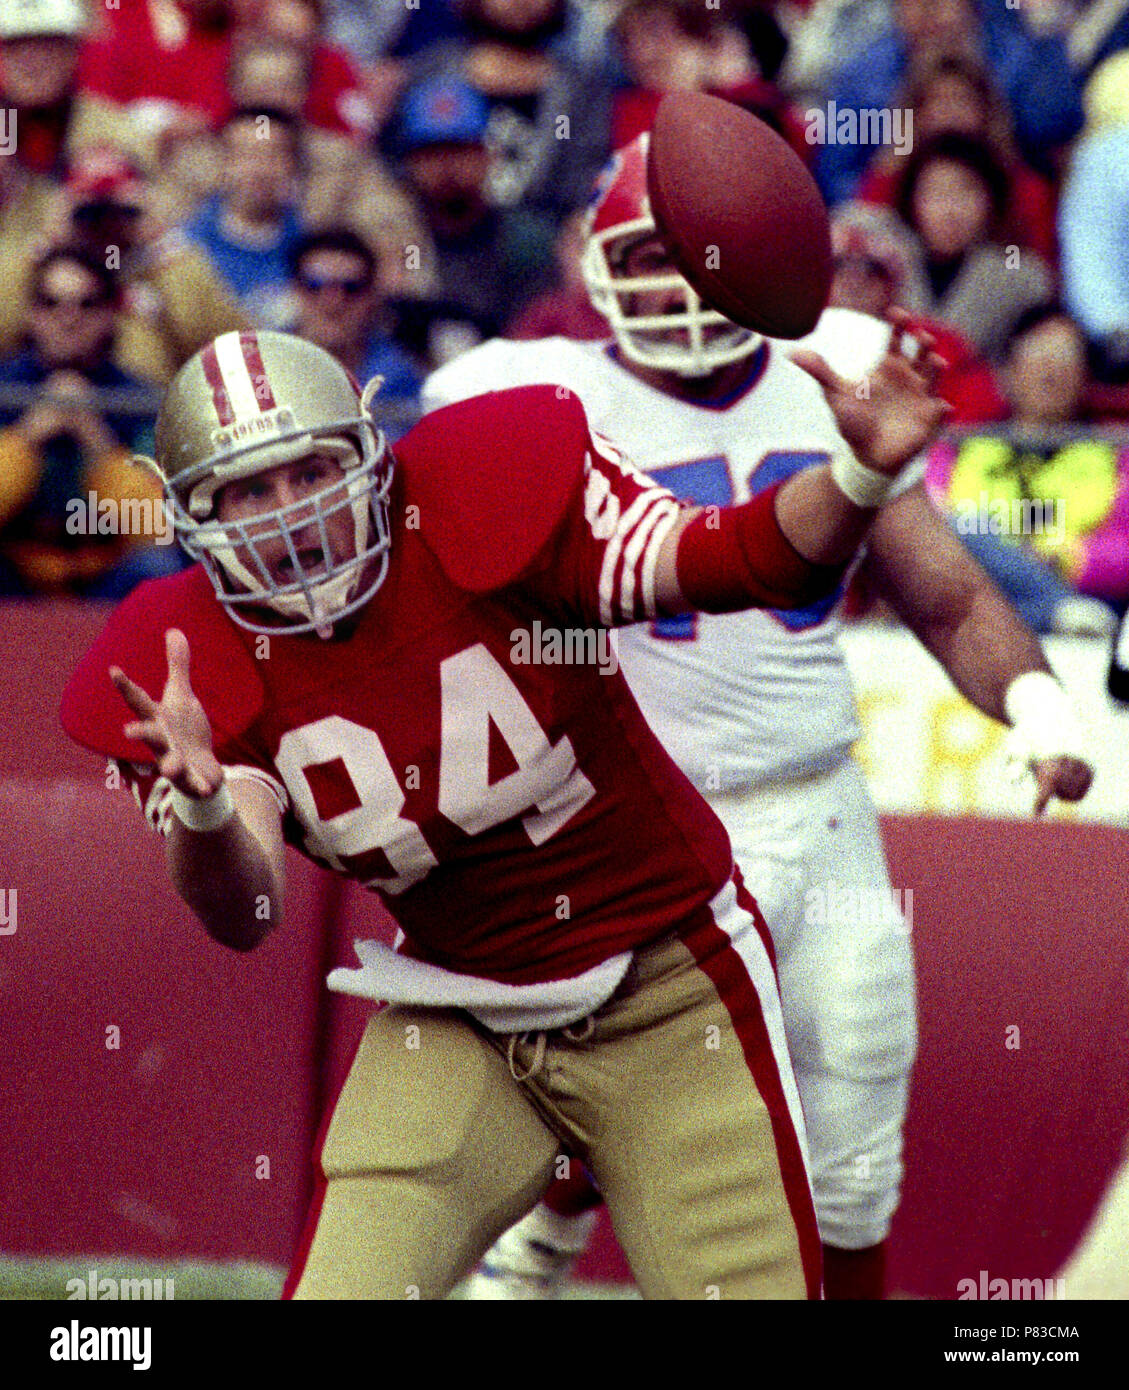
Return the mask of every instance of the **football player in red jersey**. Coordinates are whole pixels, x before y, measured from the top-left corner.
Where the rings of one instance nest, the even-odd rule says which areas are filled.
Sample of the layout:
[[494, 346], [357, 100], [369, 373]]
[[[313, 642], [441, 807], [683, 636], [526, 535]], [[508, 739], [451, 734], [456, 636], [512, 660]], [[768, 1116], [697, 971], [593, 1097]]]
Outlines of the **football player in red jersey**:
[[836, 584], [895, 474], [936, 432], [946, 409], [930, 389], [936, 362], [913, 366], [896, 331], [866, 398], [814, 363], [852, 452], [791, 478], [739, 507], [685, 508], [590, 430], [577, 398], [548, 386], [497, 392], [434, 413], [388, 451], [366, 392], [322, 350], [282, 333], [226, 334], [195, 356], [172, 382], [157, 424], [157, 463], [183, 544], [202, 564], [134, 591], [81, 662], [64, 695], [63, 722], [74, 738], [128, 767], [149, 819], [164, 828], [171, 879], [212, 936], [237, 950], [252, 949], [283, 916], [283, 843], [379, 892], [407, 937], [401, 954], [362, 942], [360, 969], [335, 972], [332, 985], [396, 1004], [371, 1018], [320, 1151], [321, 1184], [288, 1288], [297, 1296], [441, 1297], [544, 1189], [561, 1144], [582, 1158], [598, 1180], [640, 1287], [650, 1297], [819, 1296], [820, 1257], [799, 1112], [764, 922], [738, 877], [724, 828], [656, 741], [606, 652], [606, 628], [664, 614], [803, 604]]

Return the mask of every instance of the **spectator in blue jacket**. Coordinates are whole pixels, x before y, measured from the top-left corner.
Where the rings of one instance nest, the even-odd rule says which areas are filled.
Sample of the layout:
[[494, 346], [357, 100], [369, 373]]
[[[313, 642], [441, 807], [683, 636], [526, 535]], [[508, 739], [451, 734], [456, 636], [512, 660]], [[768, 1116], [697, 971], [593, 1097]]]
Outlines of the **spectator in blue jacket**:
[[[893, 0], [893, 27], [849, 60], [832, 81], [828, 95], [836, 113], [888, 108], [896, 102], [911, 59], [935, 52], [960, 52], [979, 58], [991, 71], [1011, 107], [1017, 140], [1027, 161], [1045, 170], [1050, 150], [1076, 136], [1084, 120], [1079, 87], [1070, 67], [1062, 38], [1055, 34], [1036, 36], [1025, 24], [1019, 11], [985, 3], [978, 9], [974, 0]], [[825, 143], [819, 152], [815, 172], [828, 202], [838, 203], [855, 196], [860, 177], [878, 146], [871, 143]], [[829, 130], [837, 123], [827, 114]]]
[[1107, 381], [1129, 381], [1129, 124], [1094, 133], [1078, 145], [1063, 189], [1059, 228], [1064, 296], [1075, 318], [1082, 326], [1094, 350], [1095, 373]]
[[299, 175], [301, 167], [300, 126], [294, 118], [282, 110], [241, 108], [228, 117], [221, 134], [222, 168], [220, 192], [208, 199], [184, 228], [188, 237], [204, 248], [256, 327], [282, 329], [289, 314], [289, 259], [302, 231], [298, 210]]

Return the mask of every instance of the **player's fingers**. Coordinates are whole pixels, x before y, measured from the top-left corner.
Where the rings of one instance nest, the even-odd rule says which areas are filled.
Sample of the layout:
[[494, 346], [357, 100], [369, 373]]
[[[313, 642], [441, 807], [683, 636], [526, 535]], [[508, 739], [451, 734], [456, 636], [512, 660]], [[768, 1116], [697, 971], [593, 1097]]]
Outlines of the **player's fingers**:
[[946, 358], [936, 351], [930, 350], [916, 363], [919, 372], [923, 378], [927, 389], [932, 393], [942, 372], [948, 368], [949, 364]]
[[849, 383], [835, 372], [821, 355], [809, 349], [796, 349], [789, 354], [792, 361], [816, 380], [828, 392], [840, 392], [849, 389]]
[[156, 752], [165, 752], [170, 746], [169, 740], [166, 730], [156, 721], [135, 721], [123, 726], [123, 733], [129, 739], [145, 743]]
[[215, 789], [204, 775], [188, 763], [185, 768], [185, 780], [192, 794], [201, 797], [209, 796]]
[[185, 634], [180, 629], [170, 628], [165, 634], [168, 669], [168, 683], [184, 692], [191, 692], [190, 673], [190, 648]]
[[1036, 797], [1034, 807], [1034, 816], [1040, 816], [1045, 811], [1051, 797], [1055, 793], [1056, 779], [1055, 759], [1036, 764], [1034, 770], [1036, 781]]
[[133, 711], [144, 718], [150, 718], [157, 713], [158, 705], [147, 693], [144, 689], [128, 678], [120, 668], [110, 667], [109, 674], [111, 681]]
[[1093, 778], [1092, 768], [1085, 761], [1064, 755], [1040, 760], [1033, 765], [1037, 788], [1035, 812], [1040, 815], [1053, 795], [1067, 801], [1075, 801], [1081, 799], [1089, 789]]
[[887, 311], [885, 315], [886, 320], [891, 324], [892, 335], [905, 333], [911, 320], [910, 314], [900, 307], [892, 306]]
[[161, 776], [179, 786], [186, 769], [186, 764], [182, 751], [174, 748], [158, 761], [158, 771]]
[[1079, 759], [1063, 757], [1060, 761], [1056, 781], [1055, 794], [1066, 801], [1076, 801], [1082, 799], [1088, 792], [1093, 780], [1093, 769], [1085, 762]]

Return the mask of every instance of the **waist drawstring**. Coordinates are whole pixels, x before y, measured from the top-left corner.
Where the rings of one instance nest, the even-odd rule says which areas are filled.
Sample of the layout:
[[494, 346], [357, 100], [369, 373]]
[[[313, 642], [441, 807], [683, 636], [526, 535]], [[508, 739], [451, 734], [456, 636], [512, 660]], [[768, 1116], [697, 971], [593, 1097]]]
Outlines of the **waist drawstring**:
[[[507, 1042], [506, 1057], [511, 1076], [519, 1083], [529, 1080], [537, 1076], [543, 1069], [546, 1055], [548, 1034], [544, 1030], [533, 1033], [510, 1034]], [[577, 1022], [560, 1029], [562, 1036], [573, 1042], [582, 1043], [592, 1036], [596, 1025], [594, 1016], [590, 1014]], [[516, 1057], [516, 1046], [527, 1044], [532, 1036], [534, 1040], [534, 1053], [529, 1067], [524, 1071], [519, 1068]]]
[[514, 1034], [510, 1035], [507, 1045], [507, 1061], [511, 1075], [516, 1082], [521, 1083], [534, 1077], [542, 1070], [547, 1046], [547, 1036], [545, 1031], [536, 1033], [533, 1059], [529, 1068], [523, 1074], [519, 1070], [515, 1055], [517, 1045], [527, 1043], [530, 1037], [530, 1033]]
[[575, 1024], [569, 1025], [562, 1029], [563, 1036], [574, 1042], [584, 1042], [594, 1034], [596, 1024], [594, 1016], [589, 1014]]

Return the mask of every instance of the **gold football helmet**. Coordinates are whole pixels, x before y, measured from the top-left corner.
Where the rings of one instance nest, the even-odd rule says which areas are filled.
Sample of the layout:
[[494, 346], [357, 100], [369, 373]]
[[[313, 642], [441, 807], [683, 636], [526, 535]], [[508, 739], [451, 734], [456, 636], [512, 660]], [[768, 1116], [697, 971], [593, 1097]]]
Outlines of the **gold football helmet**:
[[[382, 379], [376, 378], [362, 392], [348, 372], [323, 349], [287, 333], [226, 332], [192, 357], [172, 380], [156, 422], [156, 468], [163, 482], [174, 525], [184, 549], [206, 567], [221, 603], [236, 623], [257, 634], [329, 632], [333, 623], [359, 609], [377, 591], [387, 572], [390, 541], [388, 501], [394, 461], [370, 406]], [[221, 522], [215, 517], [216, 494], [228, 483], [316, 453], [337, 459], [345, 476], [299, 502], [245, 520]], [[326, 520], [345, 507], [351, 508], [354, 530], [354, 554], [336, 559], [326, 531]], [[259, 552], [262, 542], [285, 540], [295, 578], [277, 584]], [[321, 561], [313, 573], [304, 567], [293, 536], [313, 525], [319, 530]], [[256, 621], [249, 610], [271, 609], [283, 622]]]

